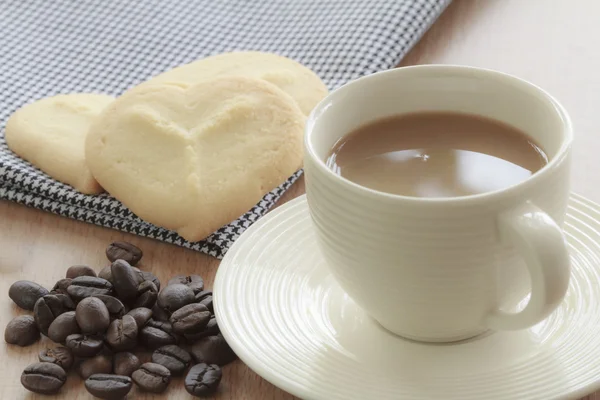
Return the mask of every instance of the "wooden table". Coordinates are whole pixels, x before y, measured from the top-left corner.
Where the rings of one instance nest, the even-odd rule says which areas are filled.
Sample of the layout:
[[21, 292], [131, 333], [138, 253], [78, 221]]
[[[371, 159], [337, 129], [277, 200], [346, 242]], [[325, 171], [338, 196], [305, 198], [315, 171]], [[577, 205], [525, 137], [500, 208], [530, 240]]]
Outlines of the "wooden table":
[[[573, 174], [573, 190], [596, 201], [600, 201], [600, 188], [594, 174], [600, 170], [600, 136], [596, 134], [596, 126], [600, 126], [600, 68], [600, 26], [598, 22], [600, 3], [592, 0], [455, 0], [430, 31], [405, 59], [401, 65], [432, 63], [464, 64], [492, 68], [521, 76], [545, 88], [559, 99], [570, 112], [576, 129], [576, 141]], [[88, 264], [99, 269], [107, 264], [103, 251], [108, 243], [122, 239], [133, 242], [145, 251], [143, 268], [153, 271], [163, 281], [175, 273], [198, 273], [204, 276], [211, 287], [219, 261], [213, 258], [182, 248], [67, 219], [7, 202], [0, 202], [0, 271], [4, 279], [0, 283], [0, 294], [5, 300], [0, 303], [0, 325], [2, 329], [19, 310], [5, 297], [10, 283], [18, 279], [31, 279], [48, 286], [62, 277], [67, 267], [73, 264]], [[239, 361], [226, 367], [221, 391], [216, 398], [239, 400], [294, 399], [289, 395], [266, 382]], [[20, 386], [19, 377], [24, 366], [35, 361], [37, 352], [45, 343], [22, 349], [4, 344], [0, 345], [0, 359], [4, 365], [0, 377], [0, 399], [34, 399], [39, 397], [28, 393]], [[90, 399], [78, 377], [71, 376], [61, 393], [68, 399]], [[179, 380], [170, 386], [168, 394], [171, 399], [189, 398]], [[303, 182], [299, 182], [286, 195], [283, 202], [303, 193]], [[585, 399], [600, 400], [600, 392]], [[132, 391], [131, 398], [141, 398], [139, 392]]]

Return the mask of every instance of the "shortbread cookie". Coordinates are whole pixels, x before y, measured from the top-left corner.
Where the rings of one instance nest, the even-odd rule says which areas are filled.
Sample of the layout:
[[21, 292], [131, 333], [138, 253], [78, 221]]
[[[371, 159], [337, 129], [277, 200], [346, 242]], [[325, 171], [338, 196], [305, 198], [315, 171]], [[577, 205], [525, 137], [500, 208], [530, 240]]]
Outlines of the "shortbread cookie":
[[66, 94], [42, 99], [24, 106], [15, 112], [6, 123], [5, 137], [8, 147], [22, 158], [28, 161], [55, 179], [72, 186], [78, 191], [88, 194], [94, 194], [102, 192], [102, 188], [93, 177], [87, 166], [84, 153], [85, 139], [90, 125], [100, 112], [115, 99], [111, 96], [99, 94]]
[[184, 87], [173, 84], [146, 85], [121, 96], [103, 112], [90, 129], [86, 144], [86, 157], [92, 173], [104, 188], [141, 218], [156, 225], [176, 231], [187, 240], [196, 241], [204, 238], [225, 224], [237, 218], [253, 206], [267, 193], [282, 183], [302, 165], [302, 140], [305, 117], [291, 97], [277, 87], [263, 80], [239, 77], [220, 77], [210, 81]]
[[327, 87], [313, 71], [299, 63], [291, 59], [270, 53], [251, 51], [225, 53], [203, 59], [172, 69], [149, 80], [146, 84], [151, 84], [169, 82], [180, 84], [193, 84], [222, 75], [235, 75], [263, 79], [277, 86], [291, 96], [298, 104], [304, 114], [308, 115], [320, 100], [324, 98], [328, 92]]

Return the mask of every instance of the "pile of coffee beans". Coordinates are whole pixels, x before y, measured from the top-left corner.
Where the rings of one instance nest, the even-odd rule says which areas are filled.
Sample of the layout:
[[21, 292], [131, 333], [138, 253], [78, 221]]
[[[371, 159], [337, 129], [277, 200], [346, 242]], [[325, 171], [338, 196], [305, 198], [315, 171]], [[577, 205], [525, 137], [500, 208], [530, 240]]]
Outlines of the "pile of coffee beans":
[[[161, 283], [154, 274], [136, 268], [143, 255], [139, 248], [127, 242], [116, 242], [107, 247], [106, 254], [111, 264], [98, 272], [88, 266], [80, 265], [68, 267], [65, 278], [61, 279], [49, 290], [34, 282], [24, 280], [13, 283], [9, 290], [9, 297], [22, 309], [32, 311], [34, 315], [21, 315], [10, 321], [5, 328], [5, 342], [23, 347], [36, 343], [42, 333], [58, 345], [41, 350], [38, 356], [39, 361], [28, 366], [22, 373], [21, 382], [26, 389], [39, 394], [56, 394], [66, 382], [68, 370], [76, 369], [89, 393], [101, 399], [120, 399], [126, 396], [135, 384], [140, 390], [152, 393], [162, 393], [167, 389], [173, 376], [185, 376], [185, 388], [191, 395], [200, 397], [209, 396], [217, 390], [222, 376], [221, 366], [236, 360], [236, 356], [220, 333], [215, 317], [212, 301], [212, 292], [205, 290], [203, 278], [197, 275], [173, 277], [161, 291]], [[148, 351], [152, 351], [150, 362], [143, 363], [140, 359]]]

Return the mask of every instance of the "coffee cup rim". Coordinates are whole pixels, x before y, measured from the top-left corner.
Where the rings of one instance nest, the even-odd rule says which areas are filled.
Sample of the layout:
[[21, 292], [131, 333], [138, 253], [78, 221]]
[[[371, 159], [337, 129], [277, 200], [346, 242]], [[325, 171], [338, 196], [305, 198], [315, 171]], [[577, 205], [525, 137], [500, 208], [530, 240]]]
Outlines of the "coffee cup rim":
[[[320, 172], [362, 193], [389, 200], [428, 204], [441, 204], [448, 205], [458, 203], [487, 201], [492, 198], [511, 196], [525, 190], [558, 166], [568, 154], [572, 146], [573, 138], [573, 129], [570, 117], [563, 105], [552, 95], [540, 87], [526, 80], [504, 72], [486, 68], [449, 64], [429, 64], [403, 67], [378, 72], [364, 76], [343, 85], [330, 93], [316, 105], [308, 117], [305, 128], [304, 141], [305, 157], [310, 157]], [[535, 95], [543, 97], [550, 102], [562, 122], [562, 132], [561, 145], [556, 153], [547, 164], [523, 181], [501, 189], [473, 195], [431, 198], [407, 196], [380, 191], [360, 185], [333, 172], [317, 154], [312, 141], [312, 134], [320, 116], [325, 113], [332, 103], [345, 95], [356, 87], [389, 79], [395, 75], [409, 70], [424, 70], [470, 74], [474, 73], [483, 74], [492, 79], [508, 79], [517, 86]]]

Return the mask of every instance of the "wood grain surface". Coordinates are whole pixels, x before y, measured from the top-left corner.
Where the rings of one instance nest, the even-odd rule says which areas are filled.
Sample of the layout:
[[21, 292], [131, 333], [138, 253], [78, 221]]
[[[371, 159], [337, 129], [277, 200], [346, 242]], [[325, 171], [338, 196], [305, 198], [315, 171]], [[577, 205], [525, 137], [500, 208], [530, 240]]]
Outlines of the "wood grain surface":
[[[496, 69], [523, 77], [546, 89], [560, 100], [570, 112], [576, 129], [576, 145], [574, 151], [573, 190], [595, 201], [600, 201], [597, 173], [600, 169], [600, 137], [595, 130], [600, 124], [599, 99], [600, 93], [600, 25], [598, 21], [600, 2], [592, 0], [455, 0], [434, 26], [404, 60], [402, 65], [433, 63], [465, 64]], [[145, 253], [141, 268], [154, 272], [163, 283], [172, 275], [194, 273], [203, 275], [210, 289], [219, 261], [211, 257], [171, 245], [67, 219], [7, 202], [0, 202], [0, 294], [4, 299], [0, 304], [0, 327], [4, 328], [10, 319], [21, 313], [7, 297], [8, 286], [17, 279], [30, 279], [49, 287], [65, 273], [67, 267], [74, 264], [87, 264], [99, 270], [107, 264], [104, 251], [107, 244], [116, 240], [127, 240], [141, 247]], [[214, 399], [232, 399], [281, 400], [294, 398], [260, 378], [239, 361], [224, 368], [224, 377], [220, 391]], [[3, 363], [0, 376], [0, 399], [29, 399], [46, 398], [28, 393], [19, 383], [20, 372], [26, 365], [37, 360], [37, 353], [46, 343], [47, 339], [31, 347], [20, 348], [2, 343], [0, 347], [0, 359]], [[76, 399], [92, 399], [77, 376], [71, 374], [59, 398]], [[171, 384], [166, 395], [144, 395], [134, 389], [129, 398], [142, 399], [158, 398], [191, 399], [184, 389], [180, 378]], [[303, 193], [303, 181], [299, 181], [285, 196], [281, 203]], [[600, 400], [600, 393], [588, 396], [584, 400]]]

